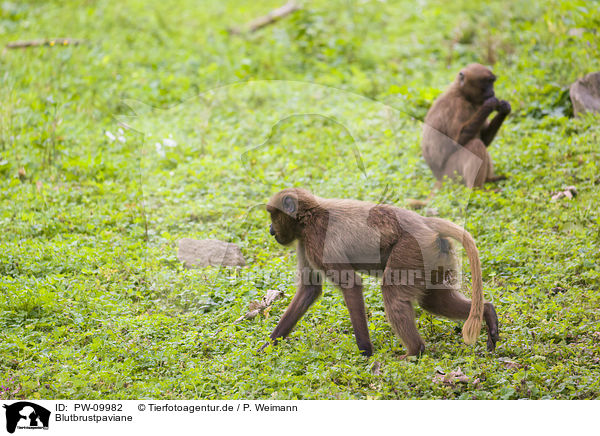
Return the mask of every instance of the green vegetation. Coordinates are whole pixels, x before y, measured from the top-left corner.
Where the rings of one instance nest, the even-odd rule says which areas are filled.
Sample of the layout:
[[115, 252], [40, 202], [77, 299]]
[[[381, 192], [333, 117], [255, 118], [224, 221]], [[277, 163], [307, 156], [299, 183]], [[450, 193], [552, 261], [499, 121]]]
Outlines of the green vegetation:
[[[597, 398], [600, 391], [599, 235], [600, 131], [597, 115], [573, 119], [567, 86], [586, 73], [600, 70], [600, 3], [582, 0], [426, 1], [311, 1], [291, 17], [251, 35], [233, 36], [225, 30], [264, 14], [282, 2], [191, 1], [57, 2], [11, 0], [0, 4], [0, 43], [50, 37], [85, 39], [84, 45], [3, 50], [0, 61], [0, 398], [224, 399]], [[419, 327], [428, 347], [421, 360], [399, 361], [404, 350], [386, 321], [378, 284], [370, 279], [365, 291], [375, 355], [368, 360], [358, 354], [342, 297], [331, 285], [296, 327], [289, 340], [256, 356], [293, 294], [294, 251], [276, 244], [268, 233], [268, 216], [260, 206], [274, 192], [286, 186], [304, 186], [321, 195], [403, 203], [406, 198], [425, 198], [435, 182], [419, 153], [420, 122], [428, 107], [464, 64], [475, 61], [495, 65], [498, 96], [511, 102], [513, 111], [490, 150], [498, 170], [510, 178], [487, 190], [472, 192], [447, 183], [431, 204], [440, 216], [465, 225], [477, 240], [482, 260], [486, 297], [497, 305], [502, 335], [495, 354], [485, 352], [484, 332], [475, 347], [464, 346], [454, 323], [417, 310]], [[178, 238], [221, 239], [239, 244], [249, 265], [239, 271], [215, 268], [186, 271], [176, 257]], [[267, 289], [283, 289], [287, 297], [274, 303], [269, 316], [234, 324], [252, 300], [260, 299]], [[470, 382], [434, 383], [437, 370], [449, 373], [461, 368]], [[571, 184], [578, 188], [576, 198], [551, 201], [552, 194]], [[375, 360], [381, 364], [381, 373], [370, 371]]]

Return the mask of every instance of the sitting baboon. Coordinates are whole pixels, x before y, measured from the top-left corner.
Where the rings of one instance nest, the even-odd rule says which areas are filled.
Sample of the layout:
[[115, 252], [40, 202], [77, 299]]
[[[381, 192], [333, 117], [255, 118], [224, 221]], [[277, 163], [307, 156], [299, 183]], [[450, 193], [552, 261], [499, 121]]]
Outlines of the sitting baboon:
[[[423, 130], [422, 149], [423, 156], [438, 181], [447, 176], [451, 178], [459, 177], [467, 187], [482, 187], [485, 182], [497, 181], [506, 177], [494, 175], [493, 164], [487, 148], [491, 143], [504, 120], [511, 110], [511, 105], [506, 101], [495, 98], [493, 85], [496, 77], [489, 69], [479, 64], [471, 64], [461, 70], [453, 83], [433, 104], [425, 118]], [[489, 122], [488, 117], [493, 111], [497, 111], [496, 116]]]

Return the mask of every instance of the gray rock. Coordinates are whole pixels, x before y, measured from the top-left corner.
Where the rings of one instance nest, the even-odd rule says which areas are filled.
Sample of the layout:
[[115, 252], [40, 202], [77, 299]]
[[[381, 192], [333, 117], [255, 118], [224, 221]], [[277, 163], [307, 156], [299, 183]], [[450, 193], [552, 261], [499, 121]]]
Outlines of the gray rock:
[[574, 113], [576, 116], [582, 113], [589, 112], [600, 113], [600, 72], [595, 72], [587, 75], [573, 83], [570, 88], [570, 96], [573, 106]]
[[184, 238], [179, 241], [177, 258], [188, 268], [212, 266], [245, 266], [246, 262], [239, 248], [236, 244], [215, 240], [197, 240]]

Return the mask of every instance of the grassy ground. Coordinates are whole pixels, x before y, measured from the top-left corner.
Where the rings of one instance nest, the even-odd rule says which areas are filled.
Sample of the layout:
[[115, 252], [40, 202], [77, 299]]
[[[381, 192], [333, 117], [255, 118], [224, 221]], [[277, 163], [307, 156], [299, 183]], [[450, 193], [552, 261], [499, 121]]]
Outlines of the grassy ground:
[[[567, 88], [575, 79], [600, 68], [599, 3], [595, 1], [473, 1], [306, 2], [302, 12], [250, 36], [231, 36], [226, 30], [277, 7], [280, 1], [230, 2], [103, 1], [90, 2], [8, 1], [0, 5], [0, 43], [55, 36], [85, 39], [84, 45], [5, 50], [0, 56], [0, 399], [28, 398], [377, 399], [414, 398], [597, 398], [600, 391], [599, 241], [600, 130], [597, 117], [573, 118]], [[492, 65], [498, 77], [497, 94], [512, 103], [513, 112], [490, 149], [498, 170], [510, 177], [494, 189], [472, 192], [448, 183], [431, 204], [440, 216], [462, 223], [476, 237], [483, 265], [485, 294], [497, 306], [502, 335], [495, 354], [486, 353], [483, 333], [475, 347], [463, 345], [455, 323], [418, 311], [418, 324], [428, 346], [420, 361], [399, 361], [403, 349], [386, 322], [378, 284], [371, 279], [365, 291], [375, 355], [368, 360], [358, 354], [343, 299], [331, 285], [298, 325], [288, 341], [257, 356], [254, 351], [267, 338], [293, 294], [294, 250], [277, 245], [268, 234], [268, 218], [261, 206], [272, 193], [285, 186], [304, 186], [322, 195], [404, 204], [405, 198], [425, 198], [435, 182], [419, 154], [420, 122], [428, 107], [464, 64], [475, 61]], [[223, 269], [184, 270], [175, 256], [178, 238], [216, 238], [239, 243], [249, 265], [239, 271]], [[287, 296], [274, 304], [268, 316], [234, 325], [251, 300], [259, 299], [267, 289], [282, 289]], [[460, 368], [470, 381], [435, 383], [437, 371], [449, 373]], [[551, 201], [552, 193], [574, 184], [580, 194], [572, 200]], [[380, 374], [370, 371], [375, 360], [381, 364]]]

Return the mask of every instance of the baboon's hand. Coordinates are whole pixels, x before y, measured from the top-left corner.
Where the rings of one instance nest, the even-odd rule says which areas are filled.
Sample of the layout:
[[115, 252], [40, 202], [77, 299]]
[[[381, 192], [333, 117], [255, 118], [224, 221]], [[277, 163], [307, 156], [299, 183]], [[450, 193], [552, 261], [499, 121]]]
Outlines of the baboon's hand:
[[277, 345], [277, 339], [273, 339], [273, 340], [268, 341], [261, 345], [261, 346], [257, 351], [256, 349], [256, 354], [260, 354], [261, 353], [270, 345]]
[[484, 101], [483, 106], [489, 109], [494, 110], [498, 108], [499, 104], [499, 100], [495, 97], [490, 97]]
[[267, 341], [257, 350], [257, 354], [262, 353], [266, 347], [272, 344], [272, 342], [271, 341]]
[[497, 111], [502, 114], [506, 115], [510, 113], [511, 111], [511, 104], [504, 100], [500, 100], [498, 105], [497, 107]]

